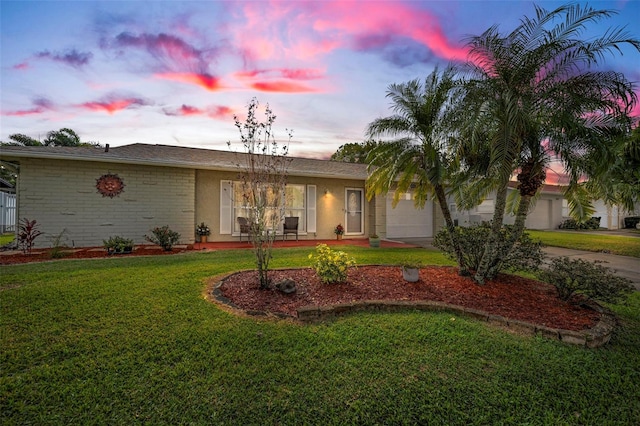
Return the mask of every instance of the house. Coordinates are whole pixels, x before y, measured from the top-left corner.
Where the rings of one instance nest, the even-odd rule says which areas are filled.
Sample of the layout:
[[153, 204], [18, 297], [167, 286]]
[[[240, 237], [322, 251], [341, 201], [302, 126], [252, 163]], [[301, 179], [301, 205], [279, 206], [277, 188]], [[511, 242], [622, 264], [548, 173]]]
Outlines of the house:
[[[563, 220], [569, 216], [568, 207], [567, 202], [563, 195], [563, 189], [561, 186], [544, 184], [542, 188], [540, 195], [535, 202], [533, 208], [529, 213], [525, 222], [525, 227], [529, 229], [546, 230], [553, 229], [557, 229]], [[467, 211], [457, 211], [454, 203], [450, 205], [452, 212], [452, 217], [460, 226], [466, 226], [486, 221], [490, 221], [493, 217], [495, 198], [495, 191], [487, 196], [484, 201], [472, 209]], [[504, 219], [504, 223], [511, 224], [515, 223], [515, 216], [507, 214]], [[517, 182], [510, 182], [508, 191], [512, 192], [517, 190]]]
[[[18, 217], [38, 221], [41, 231], [51, 235], [66, 230], [74, 246], [101, 246], [104, 239], [116, 235], [133, 239], [136, 244], [145, 243], [144, 237], [154, 227], [167, 225], [181, 234], [181, 243], [194, 243], [196, 224], [204, 222], [212, 229], [208, 241], [232, 241], [241, 237], [237, 217], [245, 215], [238, 178], [241, 153], [160, 145], [133, 144], [117, 147], [34, 147], [0, 146], [0, 160], [15, 165], [18, 170], [17, 188]], [[345, 226], [345, 238], [364, 238], [373, 233], [389, 238], [408, 236], [432, 236], [435, 228], [434, 206], [429, 202], [424, 210], [415, 209], [409, 193], [396, 209], [391, 209], [392, 194], [367, 201], [365, 194], [366, 165], [292, 157], [288, 170], [285, 215], [299, 217], [299, 239], [335, 239], [333, 231], [337, 224]], [[46, 246], [46, 239], [38, 239], [35, 246]]]

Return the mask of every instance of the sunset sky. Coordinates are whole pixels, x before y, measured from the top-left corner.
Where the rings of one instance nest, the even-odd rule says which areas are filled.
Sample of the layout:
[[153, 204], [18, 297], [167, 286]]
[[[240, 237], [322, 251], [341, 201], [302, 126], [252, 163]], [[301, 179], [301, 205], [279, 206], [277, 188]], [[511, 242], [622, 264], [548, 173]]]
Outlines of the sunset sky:
[[[43, 140], [48, 131], [67, 127], [76, 131], [83, 141], [94, 141], [115, 146], [133, 143], [162, 144], [227, 150], [227, 141], [239, 144], [238, 132], [234, 125], [233, 114], [243, 114], [252, 96], [264, 104], [269, 103], [277, 118], [274, 127], [278, 141], [287, 142], [287, 129], [294, 130], [289, 152], [295, 156], [326, 158], [344, 143], [363, 142], [365, 126], [374, 119], [391, 114], [385, 92], [389, 85], [427, 76], [435, 66], [465, 60], [464, 37], [479, 34], [496, 23], [504, 34], [513, 29], [524, 15], [534, 17], [534, 2], [500, 1], [154, 1], [1, 1], [0, 139], [7, 142], [9, 134], [22, 133]], [[616, 9], [620, 13], [596, 28], [598, 35], [614, 26], [626, 26], [631, 35], [640, 39], [640, 0], [590, 2], [591, 7]], [[607, 68], [622, 72], [640, 88], [640, 54], [627, 48], [622, 56], [607, 59]], [[551, 10], [565, 2], [537, 1], [539, 5]]]

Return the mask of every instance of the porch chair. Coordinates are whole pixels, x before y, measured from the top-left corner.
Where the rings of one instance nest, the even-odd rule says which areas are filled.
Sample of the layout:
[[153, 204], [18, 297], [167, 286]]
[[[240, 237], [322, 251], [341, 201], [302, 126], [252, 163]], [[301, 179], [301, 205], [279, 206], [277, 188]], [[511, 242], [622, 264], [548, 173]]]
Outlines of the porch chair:
[[295, 234], [296, 238], [296, 241], [298, 241], [298, 224], [299, 218], [297, 217], [285, 217], [284, 219], [285, 221], [283, 227], [283, 242], [285, 239], [286, 234]]
[[237, 221], [239, 225], [240, 229], [240, 240], [242, 243], [242, 235], [245, 234], [247, 235], [247, 241], [249, 241], [252, 227], [252, 225], [246, 217], [237, 217]]

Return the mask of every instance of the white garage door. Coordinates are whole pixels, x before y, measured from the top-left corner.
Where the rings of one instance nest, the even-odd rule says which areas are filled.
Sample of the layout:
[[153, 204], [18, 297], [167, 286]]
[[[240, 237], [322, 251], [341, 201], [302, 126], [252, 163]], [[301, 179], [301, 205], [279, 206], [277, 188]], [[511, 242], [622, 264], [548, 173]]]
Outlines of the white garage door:
[[525, 222], [525, 226], [529, 229], [538, 229], [542, 230], [547, 229], [552, 229], [551, 224], [551, 200], [538, 199], [535, 206], [534, 210], [530, 212]]
[[414, 207], [414, 201], [407, 195], [397, 204], [395, 208], [392, 207], [393, 194], [388, 194], [386, 201], [386, 218], [387, 238], [427, 237], [433, 237], [433, 204], [430, 200], [426, 203], [424, 209], [418, 209]]

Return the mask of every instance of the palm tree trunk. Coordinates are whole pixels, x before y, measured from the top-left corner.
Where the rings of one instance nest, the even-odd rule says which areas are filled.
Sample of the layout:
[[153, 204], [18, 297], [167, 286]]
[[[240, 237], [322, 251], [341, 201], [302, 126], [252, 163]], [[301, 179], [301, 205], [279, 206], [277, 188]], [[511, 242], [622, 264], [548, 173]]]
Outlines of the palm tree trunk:
[[521, 195], [520, 201], [518, 206], [518, 210], [516, 214], [515, 221], [508, 239], [506, 243], [501, 248], [497, 257], [496, 257], [487, 274], [487, 278], [491, 278], [495, 277], [501, 268], [505, 257], [511, 250], [516, 242], [519, 240], [523, 233], [525, 228], [525, 222], [532, 199], [532, 195]]
[[459, 275], [464, 276], [468, 276], [469, 274], [468, 267], [464, 261], [461, 247], [456, 234], [455, 226], [453, 222], [443, 186], [441, 185], [435, 185], [434, 187], [435, 193], [443, 215], [452, 246], [454, 250], [459, 268]]
[[495, 207], [490, 234], [484, 249], [483, 255], [478, 268], [474, 277], [474, 280], [479, 284], [483, 285], [488, 276], [491, 265], [493, 265], [499, 254], [497, 245], [502, 227], [506, 205], [507, 191], [507, 186], [508, 182], [504, 182], [497, 191], [496, 198]]

